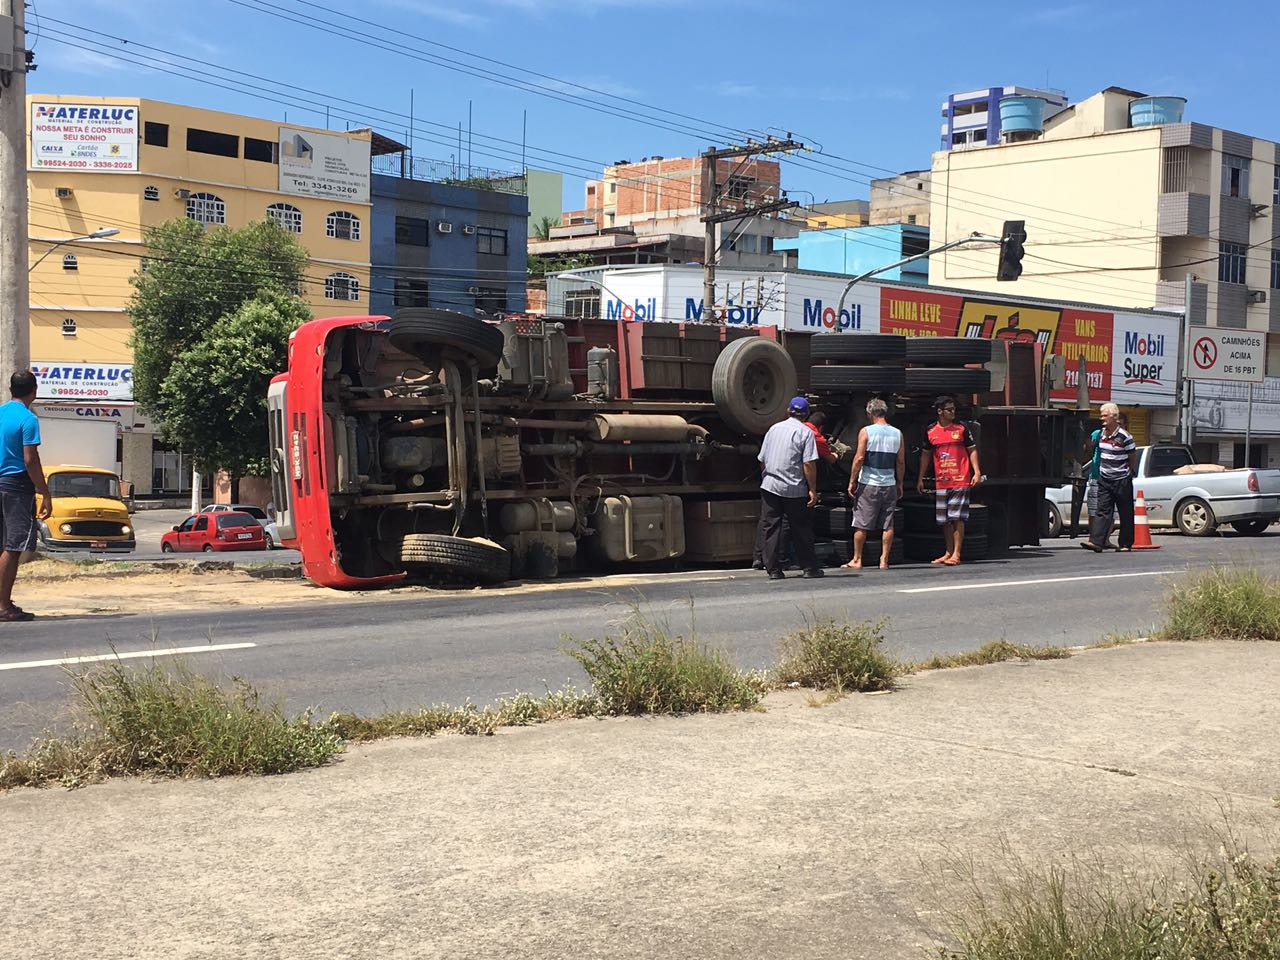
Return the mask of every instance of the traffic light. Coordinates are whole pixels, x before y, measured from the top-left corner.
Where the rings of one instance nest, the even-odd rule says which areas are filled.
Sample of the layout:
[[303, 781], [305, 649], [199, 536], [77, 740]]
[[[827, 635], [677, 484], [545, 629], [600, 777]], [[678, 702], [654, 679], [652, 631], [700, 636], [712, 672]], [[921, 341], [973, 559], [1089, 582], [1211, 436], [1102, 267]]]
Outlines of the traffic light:
[[1001, 281], [1009, 281], [1016, 280], [1022, 272], [1022, 261], [1024, 254], [1024, 244], [1027, 238], [1024, 221], [1005, 221], [1002, 231], [997, 279]]

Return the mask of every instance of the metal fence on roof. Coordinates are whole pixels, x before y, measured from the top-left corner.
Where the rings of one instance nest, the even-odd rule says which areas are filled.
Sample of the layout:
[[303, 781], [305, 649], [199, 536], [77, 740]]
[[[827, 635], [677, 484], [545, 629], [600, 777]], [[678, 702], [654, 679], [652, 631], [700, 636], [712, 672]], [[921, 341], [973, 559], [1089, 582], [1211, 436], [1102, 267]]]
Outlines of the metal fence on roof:
[[417, 180], [462, 186], [470, 188], [519, 195], [527, 195], [527, 180], [520, 171], [499, 170], [458, 163], [453, 160], [442, 160], [416, 157], [395, 153], [372, 157], [372, 173]]

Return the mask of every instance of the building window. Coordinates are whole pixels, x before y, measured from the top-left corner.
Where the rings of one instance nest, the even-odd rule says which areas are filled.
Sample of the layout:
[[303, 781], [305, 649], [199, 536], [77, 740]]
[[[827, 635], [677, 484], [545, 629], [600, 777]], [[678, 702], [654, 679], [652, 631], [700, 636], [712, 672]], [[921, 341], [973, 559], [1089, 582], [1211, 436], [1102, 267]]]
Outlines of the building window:
[[1248, 182], [1250, 163], [1250, 159], [1229, 154], [1224, 154], [1222, 172], [1222, 194], [1226, 196], [1247, 198], [1249, 194], [1249, 186]]
[[952, 145], [955, 146], [963, 145], [966, 141], [966, 134], [962, 132], [952, 134]]
[[278, 143], [245, 136], [244, 159], [268, 163], [278, 163]]
[[506, 311], [507, 297], [505, 289], [492, 287], [479, 287], [475, 296], [475, 306], [477, 310], [490, 315], [495, 315]]
[[610, 194], [616, 194], [617, 186], [616, 182], [610, 182], [609, 186], [609, 190]]
[[149, 185], [144, 188], [144, 200], [151, 201], [159, 201], [159, 189], [153, 185]]
[[326, 217], [326, 236], [332, 238], [357, 241], [360, 239], [360, 220], [352, 213], [345, 211], [334, 211]]
[[69, 271], [74, 271], [78, 270], [78, 261], [76, 255], [72, 254], [65, 254], [63, 257], [63, 269]]
[[505, 256], [507, 252], [507, 230], [484, 227], [478, 227], [476, 231], [478, 253]]
[[427, 280], [402, 279], [398, 278], [394, 282], [394, 307], [429, 307], [429, 292]]
[[187, 151], [234, 158], [239, 157], [239, 136], [194, 128], [187, 128]]
[[144, 122], [144, 143], [148, 145], [167, 148], [169, 136], [169, 125], [164, 123], [148, 122]]
[[333, 300], [358, 301], [360, 297], [359, 282], [358, 278], [349, 274], [341, 272], [336, 272], [327, 276], [325, 282], [325, 298]]
[[75, 318], [67, 317], [62, 322], [62, 335], [66, 337], [75, 337], [77, 334], [77, 322]]
[[730, 175], [726, 184], [726, 196], [732, 200], [745, 200], [749, 198], [757, 182], [755, 178], [738, 175]]
[[422, 246], [429, 246], [429, 224], [427, 220], [422, 218], [396, 216], [395, 221], [395, 243], [400, 244]]
[[268, 206], [266, 211], [269, 218], [279, 225], [282, 229], [290, 233], [301, 234], [303, 230], [303, 215], [300, 209], [288, 203], [273, 203]]
[[1280, 207], [1280, 163], [1276, 163], [1273, 181], [1273, 207]]
[[979, 128], [972, 131], [972, 138], [974, 142], [986, 142], [987, 138], [987, 130], [984, 128]]
[[224, 201], [215, 195], [201, 192], [193, 194], [187, 200], [186, 217], [206, 225], [220, 225], [226, 223], [226, 210]]
[[1225, 283], [1245, 284], [1246, 259], [1246, 245], [1236, 243], [1220, 242], [1219, 269], [1219, 281]]
[[1274, 290], [1280, 290], [1280, 250], [1273, 250], [1271, 254], [1270, 288]]
[[908, 214], [906, 220], [907, 223], [913, 225], [917, 223], [917, 214]]
[[570, 290], [565, 293], [565, 316], [571, 318], [593, 319], [600, 317], [600, 295], [598, 291], [590, 290]]

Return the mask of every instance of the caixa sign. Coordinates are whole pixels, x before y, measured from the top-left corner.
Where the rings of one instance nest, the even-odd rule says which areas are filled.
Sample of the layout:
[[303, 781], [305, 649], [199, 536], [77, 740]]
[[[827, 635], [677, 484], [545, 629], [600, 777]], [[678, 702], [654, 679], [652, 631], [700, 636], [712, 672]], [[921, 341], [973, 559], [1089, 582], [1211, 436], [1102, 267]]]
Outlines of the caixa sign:
[[120, 400], [132, 400], [132, 365], [98, 365], [34, 361], [31, 368], [38, 381], [37, 397], [42, 400], [90, 400], [97, 401]]
[[803, 328], [816, 328], [831, 331], [862, 330], [862, 306], [858, 303], [852, 303], [837, 313], [837, 307], [825, 304], [821, 298], [807, 298], [803, 299]]
[[1163, 383], [1163, 372], [1166, 364], [1165, 353], [1166, 336], [1136, 331], [1125, 331], [1123, 343], [1123, 377], [1125, 384], [1144, 384], [1159, 385]]

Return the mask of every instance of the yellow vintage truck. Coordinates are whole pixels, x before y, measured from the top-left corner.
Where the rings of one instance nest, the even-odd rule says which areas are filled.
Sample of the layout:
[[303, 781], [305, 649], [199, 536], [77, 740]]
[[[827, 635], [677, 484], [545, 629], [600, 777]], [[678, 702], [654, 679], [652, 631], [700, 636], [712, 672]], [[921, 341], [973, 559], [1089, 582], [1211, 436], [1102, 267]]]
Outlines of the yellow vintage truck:
[[47, 550], [85, 550], [115, 552], [129, 552], [135, 549], [135, 535], [127, 506], [120, 494], [120, 481], [114, 472], [99, 467], [70, 465], [45, 466], [45, 473], [52, 502], [52, 515], [40, 524], [40, 547]]

